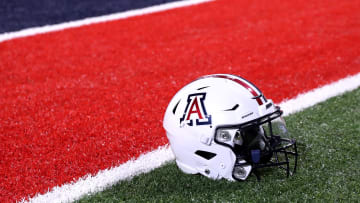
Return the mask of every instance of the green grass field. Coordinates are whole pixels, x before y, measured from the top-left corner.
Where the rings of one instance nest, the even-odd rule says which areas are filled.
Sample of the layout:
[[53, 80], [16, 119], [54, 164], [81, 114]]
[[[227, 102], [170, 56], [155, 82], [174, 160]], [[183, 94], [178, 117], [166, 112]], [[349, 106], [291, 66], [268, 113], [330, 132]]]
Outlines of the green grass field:
[[333, 202], [360, 202], [360, 87], [359, 89], [331, 99], [327, 101], [285, 118], [289, 129], [293, 137], [297, 139], [300, 156], [297, 174], [288, 178], [277, 167], [260, 171], [262, 179], [259, 183], [254, 175], [243, 182], [215, 181], [199, 175], [185, 175], [176, 166], [174, 161], [149, 173], [140, 175], [128, 181], [122, 181], [105, 191], [83, 198], [78, 202], [117, 202], [121, 201], [132, 202], [262, 202], [310, 202], [314, 201]]

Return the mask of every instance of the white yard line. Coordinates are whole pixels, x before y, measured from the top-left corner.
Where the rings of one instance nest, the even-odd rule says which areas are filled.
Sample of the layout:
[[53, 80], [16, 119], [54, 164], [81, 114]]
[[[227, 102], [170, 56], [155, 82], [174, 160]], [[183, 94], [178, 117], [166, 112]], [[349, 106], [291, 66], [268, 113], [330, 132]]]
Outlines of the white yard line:
[[174, 160], [174, 156], [170, 149], [168, 145], [160, 147], [156, 150], [149, 152], [141, 156], [135, 160], [130, 160], [120, 166], [100, 171], [94, 176], [88, 175], [74, 182], [62, 185], [63, 186], [51, 188], [51, 191], [41, 195], [38, 195], [30, 199], [29, 202], [53, 203], [62, 202], [69, 202], [74, 201], [79, 199], [86, 194], [90, 194], [102, 191], [107, 188], [115, 184], [121, 180], [130, 179], [134, 176], [138, 175], [142, 173], [146, 173], [165, 164], [165, 163], [169, 161]]
[[[79, 179], [78, 181], [62, 185], [63, 186], [53, 188], [48, 192], [42, 195], [38, 195], [30, 199], [30, 202], [68, 202], [80, 199], [83, 195], [99, 192], [115, 184], [119, 181], [127, 179], [130, 179], [135, 176], [142, 173], [146, 173], [159, 167], [170, 161], [174, 160], [174, 156], [168, 145], [157, 148], [159, 149], [144, 154], [135, 160], [131, 160], [117, 167], [112, 168], [100, 171], [94, 176], [89, 175]], [[333, 97], [360, 87], [360, 73], [356, 74], [356, 75], [345, 78], [335, 82], [299, 95], [293, 99], [285, 101], [280, 104], [281, 108], [285, 111], [285, 115], [288, 115], [297, 112]]]
[[183, 0], [185, 1], [180, 1], [167, 3], [163, 4], [140, 9], [132, 10], [96, 17], [85, 18], [85, 19], [68, 22], [52, 25], [48, 25], [39, 27], [29, 28], [23, 30], [12, 32], [0, 34], [0, 43], [8, 40], [40, 34], [62, 30], [72, 28], [79, 27], [92, 24], [122, 19], [142, 15], [158, 12], [164, 11], [177, 8], [194, 5], [206, 2], [213, 1], [211, 0]]
[[324, 86], [312, 90], [303, 94], [300, 94], [294, 98], [289, 100], [284, 101], [279, 104], [281, 108], [282, 108], [284, 112], [284, 116], [295, 113], [304, 109], [312, 106], [316, 104], [324, 101], [332, 97], [334, 97], [348, 91], [351, 91], [359, 87], [360, 87], [360, 72], [358, 74], [351, 76], [345, 78]]

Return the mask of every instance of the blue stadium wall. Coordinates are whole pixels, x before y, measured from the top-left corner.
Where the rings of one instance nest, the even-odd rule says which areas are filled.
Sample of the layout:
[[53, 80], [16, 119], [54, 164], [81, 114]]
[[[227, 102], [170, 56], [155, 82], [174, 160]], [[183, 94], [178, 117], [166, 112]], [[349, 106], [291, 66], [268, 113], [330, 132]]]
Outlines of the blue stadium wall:
[[97, 0], [0, 0], [0, 33], [16, 31], [27, 28], [54, 24], [81, 19], [89, 17], [99, 16], [124, 11], [147, 7], [168, 2], [179, 1], [177, 0], [107, 0], [103, 1]]

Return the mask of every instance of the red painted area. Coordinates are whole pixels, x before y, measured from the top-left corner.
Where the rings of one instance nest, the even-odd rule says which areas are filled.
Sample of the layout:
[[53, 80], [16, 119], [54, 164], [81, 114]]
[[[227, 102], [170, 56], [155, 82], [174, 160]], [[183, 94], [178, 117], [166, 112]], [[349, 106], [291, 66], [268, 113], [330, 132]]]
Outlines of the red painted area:
[[267, 96], [277, 102], [360, 71], [360, 12], [360, 1], [229, 1], [223, 0], [200, 5], [112, 22], [88, 26], [0, 43], [0, 203], [17, 200], [40, 192], [44, 193], [51, 187], [72, 181], [88, 173], [95, 174], [98, 170], [116, 166], [168, 142], [162, 127], [163, 114], [168, 103], [177, 90], [187, 83], [205, 74], [222, 73], [237, 74], [255, 83]]

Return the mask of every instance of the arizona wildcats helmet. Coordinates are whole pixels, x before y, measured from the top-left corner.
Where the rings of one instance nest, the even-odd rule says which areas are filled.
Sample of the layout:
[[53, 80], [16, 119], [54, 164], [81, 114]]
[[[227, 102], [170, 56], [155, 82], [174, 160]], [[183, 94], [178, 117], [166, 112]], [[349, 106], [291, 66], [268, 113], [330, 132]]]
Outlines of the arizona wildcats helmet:
[[298, 154], [295, 140], [290, 138], [280, 108], [264, 96], [262, 92], [252, 83], [241, 77], [228, 74], [216, 74], [204, 76], [190, 83], [177, 92], [168, 105], [164, 116], [163, 125], [172, 150], [175, 156], [177, 166], [184, 172], [190, 174], [201, 174], [213, 179], [244, 180], [253, 172], [258, 177], [258, 169], [266, 167], [277, 167], [285, 170], [288, 176], [296, 171], [297, 159]]

